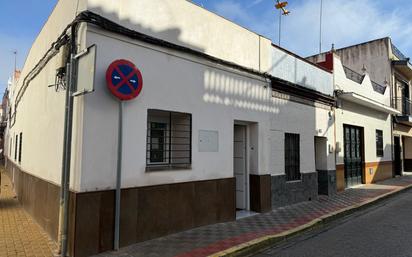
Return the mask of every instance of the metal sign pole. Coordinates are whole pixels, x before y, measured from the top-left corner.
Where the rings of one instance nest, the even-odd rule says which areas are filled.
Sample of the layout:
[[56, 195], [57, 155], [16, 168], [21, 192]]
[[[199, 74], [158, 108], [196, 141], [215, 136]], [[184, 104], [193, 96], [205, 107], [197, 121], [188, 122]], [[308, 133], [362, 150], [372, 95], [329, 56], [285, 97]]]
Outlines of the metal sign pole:
[[118, 123], [119, 121], [118, 128], [118, 144], [117, 167], [117, 176], [116, 185], [115, 216], [115, 224], [114, 245], [114, 249], [117, 250], [119, 249], [119, 241], [120, 219], [120, 212], [121, 190], [121, 178], [122, 162], [123, 130], [123, 101], [119, 101], [119, 118]]
[[106, 80], [109, 91], [119, 100], [118, 141], [117, 170], [116, 186], [115, 205], [115, 217], [114, 240], [113, 244], [114, 246], [114, 250], [118, 250], [119, 248], [120, 229], [121, 185], [122, 157], [123, 141], [123, 101], [131, 100], [137, 97], [142, 89], [143, 85], [143, 80], [141, 72], [137, 69], [133, 63], [127, 60], [121, 59], [115, 61], [110, 64], [106, 72]]

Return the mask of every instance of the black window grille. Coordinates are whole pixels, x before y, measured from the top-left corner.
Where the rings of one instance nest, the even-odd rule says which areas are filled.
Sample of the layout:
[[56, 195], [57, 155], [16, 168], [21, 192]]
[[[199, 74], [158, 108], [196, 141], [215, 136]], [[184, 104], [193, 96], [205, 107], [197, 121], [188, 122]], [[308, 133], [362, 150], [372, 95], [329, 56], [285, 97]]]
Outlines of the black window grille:
[[22, 131], [20, 134], [19, 146], [18, 161], [20, 163], [21, 163], [22, 155]]
[[300, 165], [300, 134], [285, 133], [285, 166], [286, 180], [289, 181], [301, 180]]
[[384, 156], [383, 141], [383, 131], [381, 130], [376, 130], [376, 153], [377, 157], [382, 157]]
[[184, 168], [189, 168], [191, 164], [192, 152], [192, 119], [191, 114], [149, 109], [148, 111], [147, 130], [147, 139], [146, 166], [148, 171], [153, 170], [175, 169]]
[[15, 142], [14, 157], [15, 162], [17, 159], [17, 154], [18, 140], [18, 135], [16, 135], [15, 138]]
[[12, 137], [10, 137], [9, 152], [9, 158], [12, 158], [12, 144], [13, 146], [12, 141]]

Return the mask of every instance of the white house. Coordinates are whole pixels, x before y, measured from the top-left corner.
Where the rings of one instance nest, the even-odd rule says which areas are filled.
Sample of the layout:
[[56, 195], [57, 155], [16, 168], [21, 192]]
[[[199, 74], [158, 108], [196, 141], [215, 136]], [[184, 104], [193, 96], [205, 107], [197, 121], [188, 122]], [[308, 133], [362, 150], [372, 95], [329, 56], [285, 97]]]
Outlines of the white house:
[[358, 73], [342, 64], [341, 57], [333, 51], [308, 58], [333, 72], [335, 90], [338, 102], [335, 112], [336, 144], [336, 167], [337, 189], [340, 190], [360, 184], [365, 183], [370, 183], [386, 179], [391, 178], [393, 174], [392, 155], [392, 118], [391, 114], [399, 114], [399, 111], [391, 107], [390, 88], [386, 85], [381, 85], [371, 80], [366, 68], [364, 68], [362, 74]]
[[[69, 82], [68, 55], [79, 57], [71, 63], [76, 70], [78, 94], [74, 98], [71, 152], [69, 227], [69, 251], [72, 256], [86, 256], [113, 249], [115, 214], [115, 199], [118, 135], [119, 101], [108, 91], [106, 73], [111, 63], [121, 59], [133, 63], [140, 72], [143, 85], [138, 97], [123, 104], [123, 130], [120, 226], [120, 247], [198, 226], [237, 219], [235, 213], [264, 212], [274, 207], [317, 198], [318, 192], [329, 193], [335, 191], [334, 120], [333, 76], [331, 72], [272, 44], [269, 40], [185, 0], [134, 1], [82, 0], [78, 2], [60, 0], [34, 43], [25, 63], [20, 80], [13, 86], [15, 92], [10, 100], [11, 116], [6, 133], [8, 145], [7, 166], [20, 201], [52, 238], [57, 240], [59, 220], [59, 190], [61, 178], [65, 116], [65, 89]], [[327, 176], [318, 187], [318, 171]], [[93, 88], [93, 92], [80, 95], [82, 88]], [[70, 49], [70, 41], [74, 38], [75, 47]], [[132, 74], [122, 70], [124, 77]]]

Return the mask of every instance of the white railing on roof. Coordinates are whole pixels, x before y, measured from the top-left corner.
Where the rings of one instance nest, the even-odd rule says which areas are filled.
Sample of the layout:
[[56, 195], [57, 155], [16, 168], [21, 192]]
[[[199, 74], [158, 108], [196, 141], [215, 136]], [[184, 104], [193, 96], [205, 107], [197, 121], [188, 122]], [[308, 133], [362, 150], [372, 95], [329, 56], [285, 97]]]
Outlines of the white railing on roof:
[[333, 78], [331, 73], [303, 59], [293, 55], [283, 50], [276, 47], [272, 47], [271, 60], [271, 66], [268, 71], [271, 75], [306, 88], [312, 89], [327, 95], [333, 95]]

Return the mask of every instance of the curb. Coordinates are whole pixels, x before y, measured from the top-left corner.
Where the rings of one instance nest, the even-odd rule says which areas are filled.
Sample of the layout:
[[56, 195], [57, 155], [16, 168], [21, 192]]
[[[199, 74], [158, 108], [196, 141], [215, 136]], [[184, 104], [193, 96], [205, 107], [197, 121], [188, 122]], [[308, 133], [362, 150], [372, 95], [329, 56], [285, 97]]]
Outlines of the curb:
[[274, 244], [288, 239], [302, 233], [330, 223], [335, 220], [349, 215], [357, 211], [365, 209], [382, 201], [388, 199], [408, 190], [412, 188], [412, 184], [405, 187], [391, 191], [382, 195], [369, 200], [365, 202], [348, 207], [325, 215], [315, 219], [305, 224], [289, 230], [276, 234], [264, 236], [230, 248], [208, 256], [211, 257], [220, 257], [227, 256], [229, 257], [246, 256], [268, 248]]

